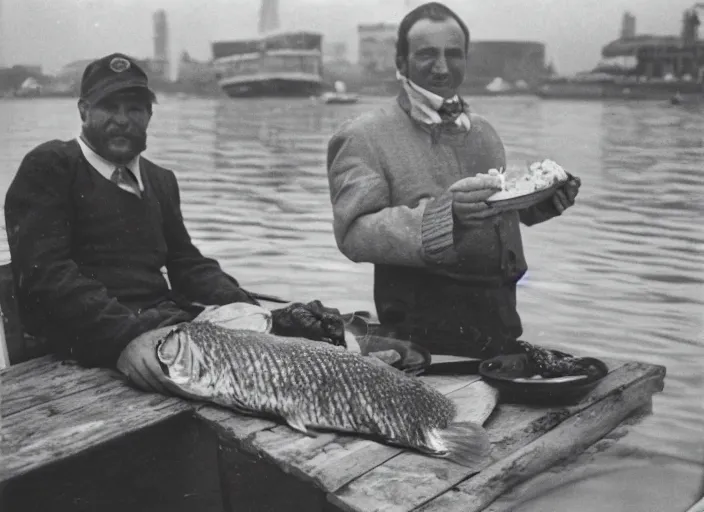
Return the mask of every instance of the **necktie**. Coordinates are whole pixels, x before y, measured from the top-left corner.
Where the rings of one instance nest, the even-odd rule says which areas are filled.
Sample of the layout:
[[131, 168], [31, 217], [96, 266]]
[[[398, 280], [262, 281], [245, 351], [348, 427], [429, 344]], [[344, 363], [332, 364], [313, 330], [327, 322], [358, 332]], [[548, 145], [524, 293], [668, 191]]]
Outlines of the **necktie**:
[[451, 123], [455, 121], [464, 111], [461, 101], [455, 99], [450, 100], [445, 100], [442, 105], [438, 110], [438, 113], [444, 123]]
[[141, 198], [141, 193], [138, 182], [132, 172], [126, 166], [118, 166], [113, 172], [111, 178], [112, 181], [125, 190], [136, 195]]

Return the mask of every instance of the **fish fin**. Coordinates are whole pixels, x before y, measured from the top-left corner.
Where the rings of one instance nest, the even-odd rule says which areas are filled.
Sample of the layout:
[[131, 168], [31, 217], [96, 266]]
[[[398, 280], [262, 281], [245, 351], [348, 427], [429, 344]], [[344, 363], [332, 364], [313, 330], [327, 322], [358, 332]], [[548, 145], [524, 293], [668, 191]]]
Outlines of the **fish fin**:
[[317, 434], [311, 431], [307, 430], [305, 423], [301, 417], [296, 415], [288, 415], [283, 418], [289, 426], [293, 429], [307, 436], [312, 437], [317, 437]]
[[463, 466], [475, 469], [479, 469], [485, 465], [489, 460], [489, 456], [491, 451], [491, 444], [486, 430], [481, 426], [475, 423], [469, 422], [453, 423], [448, 427], [437, 432], [437, 434], [447, 451], [444, 457]]

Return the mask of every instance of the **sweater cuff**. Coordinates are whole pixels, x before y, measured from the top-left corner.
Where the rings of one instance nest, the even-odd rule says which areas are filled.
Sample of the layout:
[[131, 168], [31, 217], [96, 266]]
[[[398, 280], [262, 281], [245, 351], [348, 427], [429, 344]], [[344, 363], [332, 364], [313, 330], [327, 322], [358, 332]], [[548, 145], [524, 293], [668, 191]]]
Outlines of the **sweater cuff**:
[[454, 246], [454, 237], [453, 198], [452, 193], [447, 191], [427, 205], [424, 212], [421, 227], [422, 247], [424, 259], [429, 263], [442, 265], [453, 264], [459, 261]]

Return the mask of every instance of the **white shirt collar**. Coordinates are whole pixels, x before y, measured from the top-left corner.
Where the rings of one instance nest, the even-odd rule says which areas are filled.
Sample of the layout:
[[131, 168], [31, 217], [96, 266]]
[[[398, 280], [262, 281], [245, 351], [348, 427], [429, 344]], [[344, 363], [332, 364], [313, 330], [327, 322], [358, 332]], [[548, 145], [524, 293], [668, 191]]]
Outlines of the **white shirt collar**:
[[[431, 125], [442, 123], [442, 119], [437, 111], [442, 105], [445, 99], [419, 86], [403, 75], [397, 69], [395, 77], [400, 81], [408, 96], [409, 101], [411, 105], [411, 117], [423, 123]], [[468, 132], [471, 130], [471, 121], [468, 114], [465, 112], [456, 117], [455, 124], [461, 127]], [[456, 94], [451, 100], [459, 100], [459, 95]]]
[[[77, 136], [76, 139], [84, 156], [90, 165], [96, 169], [99, 173], [107, 179], [110, 180], [114, 171], [118, 166], [118, 164], [113, 163], [103, 158], [94, 151], [82, 140], [81, 136]], [[140, 169], [140, 155], [137, 155], [135, 158], [125, 165], [134, 175], [138, 183], [140, 190], [144, 192], [144, 187], [141, 176]]]
[[[437, 110], [441, 108], [446, 99], [419, 86], [412, 81], [408, 79], [408, 84], [415, 90], [420, 94], [424, 96], [429, 102], [431, 106]], [[448, 99], [451, 101], [455, 100], [459, 101], [458, 95], [456, 95]]]

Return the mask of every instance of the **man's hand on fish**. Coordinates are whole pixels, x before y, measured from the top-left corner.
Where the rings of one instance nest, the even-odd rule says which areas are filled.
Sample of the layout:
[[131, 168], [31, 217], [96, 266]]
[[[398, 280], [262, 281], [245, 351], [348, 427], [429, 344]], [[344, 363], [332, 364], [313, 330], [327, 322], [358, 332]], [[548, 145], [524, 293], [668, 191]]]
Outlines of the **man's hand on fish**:
[[477, 176], [465, 178], [454, 183], [449, 190], [453, 195], [453, 213], [456, 221], [465, 226], [477, 225], [486, 219], [501, 213], [485, 202], [490, 197], [497, 192], [501, 190], [501, 180], [499, 176], [486, 174], [478, 174]]
[[573, 177], [562, 187], [558, 189], [552, 199], [554, 205], [558, 213], [561, 214], [568, 208], [574, 205], [576, 197], [578, 194], [581, 184], [581, 180], [577, 177]]
[[121, 354], [117, 363], [117, 369], [134, 385], [141, 390], [149, 392], [157, 392], [166, 395], [170, 394], [164, 385], [165, 379], [156, 355], [157, 343], [171, 330], [173, 326], [165, 326], [144, 333], [131, 341]]
[[321, 302], [316, 300], [306, 304], [294, 303], [284, 308], [272, 310], [272, 334], [291, 337], [301, 337], [317, 341], [325, 341], [337, 346], [345, 346], [344, 323], [338, 309], [324, 307]]

